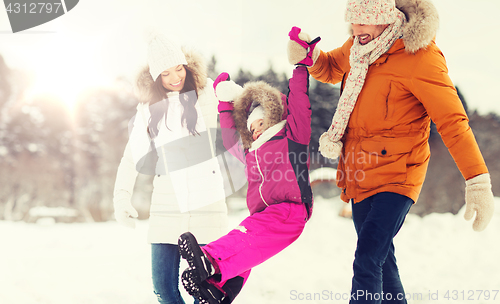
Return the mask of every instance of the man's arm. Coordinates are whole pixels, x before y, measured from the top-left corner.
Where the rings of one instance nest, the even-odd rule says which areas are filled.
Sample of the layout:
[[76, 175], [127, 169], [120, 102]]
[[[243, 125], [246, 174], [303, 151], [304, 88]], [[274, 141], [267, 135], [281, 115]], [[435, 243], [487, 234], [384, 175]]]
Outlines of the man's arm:
[[349, 57], [350, 53], [350, 49], [353, 43], [352, 38], [350, 38], [341, 47], [328, 52], [321, 51], [319, 56], [314, 65], [308, 69], [312, 77], [321, 82], [326, 83], [330, 83], [335, 84], [341, 82], [344, 74], [350, 70]]
[[437, 129], [463, 176], [467, 180], [481, 174], [488, 172], [486, 165], [469, 124], [469, 120], [452, 82], [448, 75], [448, 70], [443, 56], [436, 47], [427, 53], [422, 59], [422, 63], [417, 65], [414, 75], [411, 80], [412, 92], [424, 106], [427, 112], [436, 125]]

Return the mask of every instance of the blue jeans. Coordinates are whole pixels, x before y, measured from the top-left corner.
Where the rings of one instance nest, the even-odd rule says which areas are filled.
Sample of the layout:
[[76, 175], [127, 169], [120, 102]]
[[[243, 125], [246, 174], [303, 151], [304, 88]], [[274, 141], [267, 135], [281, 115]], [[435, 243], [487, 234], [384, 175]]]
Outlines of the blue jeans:
[[353, 220], [358, 237], [357, 245], [353, 267], [354, 274], [352, 282], [351, 298], [350, 304], [362, 303], [385, 304], [391, 303], [406, 304], [405, 293], [399, 276], [399, 272], [396, 264], [395, 251], [393, 239], [400, 229], [413, 203], [410, 198], [395, 193], [383, 192], [372, 196], [362, 201], [352, 205], [352, 212]]
[[[166, 304], [183, 304], [185, 303], [179, 291], [179, 279], [180, 257], [178, 246], [171, 244], [152, 244], [151, 250], [152, 260], [152, 278], [154, 287], [154, 291], [157, 296], [159, 303]], [[196, 299], [194, 303], [199, 303]]]

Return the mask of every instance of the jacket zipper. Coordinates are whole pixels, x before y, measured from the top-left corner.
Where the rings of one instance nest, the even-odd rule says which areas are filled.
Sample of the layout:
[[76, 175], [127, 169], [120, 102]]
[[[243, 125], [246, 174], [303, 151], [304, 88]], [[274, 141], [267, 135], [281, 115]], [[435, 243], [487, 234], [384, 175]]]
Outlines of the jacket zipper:
[[262, 172], [260, 166], [258, 159], [257, 150], [255, 150], [255, 152], [256, 164], [259, 172], [262, 179], [262, 181], [259, 187], [259, 193], [262, 200], [265, 204], [268, 208], [269, 206], [269, 205], [265, 200], [262, 193], [262, 187], [264, 183], [264, 177]]
[[390, 83], [389, 92], [387, 96], [386, 101], [385, 107], [386, 105], [385, 112], [385, 118], [383, 119], [388, 120], [389, 117], [390, 119], [389, 106], [389, 97], [391, 93], [392, 87]]

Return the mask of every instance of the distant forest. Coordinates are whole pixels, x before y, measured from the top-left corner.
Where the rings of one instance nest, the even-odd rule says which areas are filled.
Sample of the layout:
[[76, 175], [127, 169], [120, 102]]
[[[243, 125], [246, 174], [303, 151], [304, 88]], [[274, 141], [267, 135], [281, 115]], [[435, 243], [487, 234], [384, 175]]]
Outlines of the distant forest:
[[[36, 207], [64, 207], [76, 211], [76, 216], [71, 217], [70, 221], [105, 221], [113, 219], [113, 189], [116, 173], [128, 136], [127, 124], [134, 114], [138, 100], [133, 91], [133, 84], [123, 79], [117, 79], [114, 86], [90, 90], [80, 97], [74, 114], [69, 113], [62, 101], [44, 97], [29, 99], [25, 93], [30, 85], [22, 71], [10, 69], [0, 55], [0, 147], [0, 220], [34, 222], [38, 216], [31, 211]], [[435, 212], [448, 212], [457, 213], [464, 203], [464, 181], [439, 135], [433, 127], [430, 138], [431, 158], [426, 180], [418, 203], [412, 207], [412, 212], [422, 216]], [[309, 95], [312, 109], [312, 139], [309, 147], [316, 161], [311, 163], [311, 170], [324, 166], [337, 167], [335, 163], [317, 156], [318, 138], [329, 126], [339, 98], [339, 89], [331, 85], [318, 82], [311, 78]], [[475, 112], [469, 112], [470, 123], [491, 173], [494, 193], [500, 194], [500, 163], [496, 159], [500, 152], [500, 119], [496, 114], [480, 115]], [[257, 76], [241, 69], [236, 75], [231, 75], [231, 79], [242, 85], [248, 81], [263, 80], [286, 94], [288, 90], [288, 80], [286, 74], [276, 73], [271, 66], [267, 72]], [[148, 218], [151, 187], [151, 177], [141, 175], [137, 180], [133, 203], [140, 213], [140, 218]], [[219, 72], [216, 67], [216, 57], [209, 62], [209, 77], [215, 79]], [[62, 216], [57, 220], [68, 221], [66, 217]], [[462, 101], [467, 110], [467, 104], [462, 97]]]

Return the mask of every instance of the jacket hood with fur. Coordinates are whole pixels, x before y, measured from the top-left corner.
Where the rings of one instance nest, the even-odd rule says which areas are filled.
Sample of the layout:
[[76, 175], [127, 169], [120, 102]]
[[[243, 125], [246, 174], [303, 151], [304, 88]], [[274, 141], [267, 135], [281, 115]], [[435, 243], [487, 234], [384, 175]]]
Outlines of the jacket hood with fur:
[[[187, 63], [187, 68], [192, 72], [196, 85], [198, 94], [207, 84], [207, 69], [204, 58], [199, 53], [192, 49], [188, 49], [183, 46], [182, 50], [185, 56]], [[139, 73], [136, 83], [140, 102], [145, 104], [151, 100], [152, 92], [154, 81], [149, 71], [149, 67], [145, 66]]]
[[435, 37], [439, 26], [439, 18], [437, 10], [430, 0], [396, 0], [396, 7], [405, 14], [407, 21], [403, 29], [403, 39], [406, 51], [414, 53], [421, 49], [426, 48], [432, 41]]
[[280, 93], [279, 90], [262, 81], [255, 81], [253, 82], [249, 82], [244, 85], [242, 93], [234, 100], [234, 106], [233, 117], [235, 122], [236, 128], [240, 135], [243, 143], [244, 149], [249, 149], [253, 141], [252, 135], [248, 129], [247, 126], [248, 111], [253, 102], [262, 105], [264, 110], [264, 131], [286, 118], [286, 96]]
[[[403, 39], [406, 51], [410, 53], [415, 53], [419, 50], [427, 47], [432, 42], [436, 35], [439, 25], [439, 17], [436, 8], [430, 0], [396, 0], [396, 7], [406, 15], [406, 23], [403, 28]], [[352, 29], [349, 24], [349, 32], [352, 36]]]

